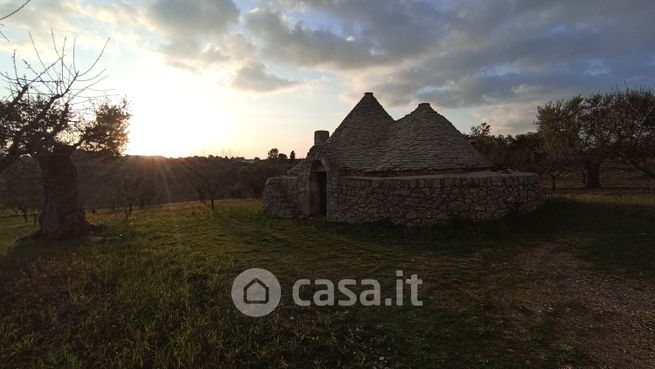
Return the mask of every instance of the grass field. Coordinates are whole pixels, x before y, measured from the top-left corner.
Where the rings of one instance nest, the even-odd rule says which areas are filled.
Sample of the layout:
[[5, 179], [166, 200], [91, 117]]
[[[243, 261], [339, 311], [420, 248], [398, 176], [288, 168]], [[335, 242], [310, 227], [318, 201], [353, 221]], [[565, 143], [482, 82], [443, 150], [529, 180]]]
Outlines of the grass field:
[[[652, 193], [600, 193], [550, 199], [541, 211], [483, 225], [456, 224], [438, 229], [413, 230], [381, 224], [353, 226], [315, 221], [280, 220], [264, 216], [258, 201], [224, 201], [213, 212], [201, 203], [172, 204], [136, 212], [126, 221], [121, 213], [98, 213], [90, 221], [107, 225], [103, 233], [78, 242], [22, 242], [14, 246], [15, 239], [33, 230], [18, 218], [0, 219], [0, 368], [267, 368], [271, 367], [310, 368], [571, 368], [576, 367], [655, 368], [655, 197]], [[289, 295], [293, 281], [299, 278], [357, 279], [376, 278], [388, 289], [395, 281], [395, 270], [418, 274], [424, 283], [419, 289], [422, 307], [298, 307]], [[248, 318], [234, 308], [230, 295], [232, 281], [241, 271], [254, 267], [267, 268], [278, 277], [284, 290], [281, 303], [273, 313], [263, 318]]]

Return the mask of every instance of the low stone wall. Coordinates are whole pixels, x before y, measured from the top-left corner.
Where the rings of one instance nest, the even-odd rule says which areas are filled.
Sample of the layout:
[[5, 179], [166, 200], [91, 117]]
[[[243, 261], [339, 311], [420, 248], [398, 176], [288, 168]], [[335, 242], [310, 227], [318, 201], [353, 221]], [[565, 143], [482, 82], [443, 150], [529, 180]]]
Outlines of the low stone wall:
[[299, 207], [297, 203], [298, 195], [297, 176], [282, 176], [269, 178], [266, 183], [264, 191], [262, 195], [262, 205], [266, 213], [275, 216], [285, 218], [292, 218], [300, 216]]
[[387, 220], [393, 223], [420, 226], [443, 224], [457, 218], [474, 221], [480, 221], [500, 218], [512, 211], [526, 212], [538, 208], [543, 202], [544, 198], [538, 175], [530, 173], [507, 173], [485, 171], [472, 173], [402, 177], [341, 177], [336, 190], [336, 200], [328, 210], [329, 220], [351, 223], [361, 223]]

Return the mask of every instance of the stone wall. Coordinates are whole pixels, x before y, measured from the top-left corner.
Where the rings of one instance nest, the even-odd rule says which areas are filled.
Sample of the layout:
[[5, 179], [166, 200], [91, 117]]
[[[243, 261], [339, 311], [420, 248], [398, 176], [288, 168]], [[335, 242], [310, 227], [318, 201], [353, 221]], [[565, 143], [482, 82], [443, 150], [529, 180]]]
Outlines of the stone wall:
[[298, 201], [298, 188], [296, 176], [282, 176], [280, 177], [273, 177], [268, 179], [262, 196], [262, 204], [265, 212], [273, 216], [285, 218], [292, 218], [300, 216]]
[[[462, 219], [476, 222], [500, 218], [513, 211], [522, 212], [532, 211], [542, 205], [544, 198], [539, 178], [535, 173], [508, 173], [485, 171], [468, 173], [415, 176], [383, 177], [343, 176], [328, 176], [328, 220], [349, 223], [363, 223], [379, 221], [389, 221], [395, 224], [403, 224], [413, 226], [424, 226], [449, 223], [452, 219]], [[297, 176], [287, 176], [270, 178], [267, 182], [262, 201], [265, 212], [271, 215], [286, 218], [307, 216], [308, 190], [306, 174]]]
[[341, 177], [337, 189], [337, 200], [328, 211], [329, 220], [351, 223], [361, 223], [387, 220], [393, 223], [419, 226], [443, 224], [455, 219], [464, 219], [472, 221], [480, 221], [500, 218], [512, 211], [526, 212], [538, 208], [543, 202], [543, 194], [538, 176], [531, 173], [505, 173], [486, 171], [473, 173], [404, 177]]

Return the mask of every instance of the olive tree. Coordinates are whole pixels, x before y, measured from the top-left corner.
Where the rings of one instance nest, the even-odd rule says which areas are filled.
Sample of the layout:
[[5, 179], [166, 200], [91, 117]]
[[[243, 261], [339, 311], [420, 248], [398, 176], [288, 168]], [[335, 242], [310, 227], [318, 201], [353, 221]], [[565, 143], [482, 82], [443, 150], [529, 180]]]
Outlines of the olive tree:
[[107, 155], [119, 155], [127, 143], [127, 129], [130, 116], [126, 101], [114, 102], [101, 100], [95, 87], [104, 77], [104, 71], [97, 71], [97, 65], [105, 47], [87, 68], [81, 68], [75, 60], [75, 43], [67, 45], [66, 38], [59, 47], [53, 34], [54, 60], [46, 63], [33, 42], [36, 62], [20, 61], [13, 55], [13, 71], [2, 73], [8, 94], [0, 99], [0, 174], [22, 156], [29, 155], [38, 161], [43, 176], [44, 200], [39, 219], [40, 229], [36, 234], [49, 238], [64, 238], [88, 234], [95, 228], [86, 221], [83, 208], [78, 197], [77, 170], [70, 156], [77, 148]]
[[609, 160], [623, 161], [655, 179], [655, 171], [653, 167], [655, 159], [655, 96], [650, 89], [643, 88], [635, 89], [627, 88], [623, 90], [618, 89], [605, 93], [599, 93], [583, 97], [579, 96], [566, 100], [550, 102], [538, 108], [537, 121], [538, 131], [542, 138], [546, 152], [557, 162], [565, 163], [572, 160], [585, 170], [585, 186], [589, 188], [600, 187], [600, 173], [602, 165]]
[[648, 176], [655, 179], [655, 95], [652, 90], [644, 88], [634, 89], [627, 88], [622, 91], [615, 91], [613, 95], [612, 106], [611, 128], [616, 138], [616, 151], [621, 159]]
[[570, 99], [554, 101], [538, 107], [537, 118], [538, 133], [542, 140], [544, 150], [549, 155], [551, 168], [549, 170], [551, 177], [559, 175], [564, 168], [571, 166], [578, 166], [583, 168], [585, 175], [585, 186], [589, 188], [600, 187], [600, 169], [610, 153], [610, 146], [608, 136], [608, 132], [604, 130], [605, 120], [601, 122], [594, 119], [598, 117], [603, 117], [605, 107], [603, 99], [597, 96], [586, 98], [577, 96]]
[[[42, 183], [37, 162], [31, 157], [25, 156], [20, 158], [9, 167], [0, 177], [0, 196], [2, 205], [23, 216], [25, 222], [28, 222], [28, 215], [39, 208], [41, 204], [42, 190]], [[36, 222], [36, 215], [34, 219]]]

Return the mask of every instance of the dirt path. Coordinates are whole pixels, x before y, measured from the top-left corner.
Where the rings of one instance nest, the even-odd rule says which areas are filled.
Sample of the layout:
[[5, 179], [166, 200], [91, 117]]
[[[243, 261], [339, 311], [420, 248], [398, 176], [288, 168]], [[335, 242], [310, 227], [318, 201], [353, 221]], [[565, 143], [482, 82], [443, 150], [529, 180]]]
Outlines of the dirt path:
[[557, 333], [561, 338], [577, 342], [584, 346], [595, 365], [600, 368], [637, 368], [650, 369], [655, 368], [655, 286], [647, 280], [641, 280], [593, 270], [591, 265], [579, 259], [569, 252], [560, 250], [552, 246], [544, 245], [520, 254], [510, 266], [525, 283], [519, 283], [515, 289], [505, 290], [498, 302], [510, 316], [511, 320], [518, 323], [516, 329], [526, 329], [519, 324], [527, 319], [542, 318], [553, 318]]

